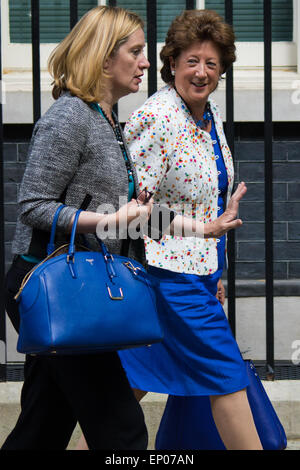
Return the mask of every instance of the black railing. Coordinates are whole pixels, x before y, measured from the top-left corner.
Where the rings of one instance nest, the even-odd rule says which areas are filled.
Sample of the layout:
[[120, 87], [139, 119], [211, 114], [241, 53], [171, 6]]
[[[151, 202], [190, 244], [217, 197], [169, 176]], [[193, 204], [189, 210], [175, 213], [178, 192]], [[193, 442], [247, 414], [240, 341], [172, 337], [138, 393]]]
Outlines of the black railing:
[[[236, 308], [235, 273], [235, 232], [231, 230], [228, 234], [228, 268], [227, 272], [228, 292], [227, 300], [228, 302], [228, 318], [234, 337], [236, 334]], [[226, 126], [225, 128], [227, 141], [232, 153], [233, 161], [235, 156], [235, 144], [234, 113], [234, 100], [233, 69], [232, 65], [226, 74]], [[233, 0], [225, 1], [225, 18], [228, 23], [232, 25], [233, 23]]]
[[78, 1], [76, 0], [70, 0], [70, 29], [72, 29], [74, 27], [78, 20]]
[[264, 0], [264, 93], [265, 141], [265, 242], [265, 253], [266, 301], [266, 348], [267, 370], [267, 375], [269, 379], [274, 379], [274, 293], [273, 286], [274, 282], [273, 263], [273, 167], [272, 163], [273, 159], [272, 150], [273, 134], [272, 111], [272, 28], [271, 21], [272, 15], [271, 11], [272, 5], [272, 0]]
[[[266, 283], [266, 354], [267, 376], [270, 380], [274, 378], [274, 338], [273, 285], [273, 236], [272, 155], [273, 126], [272, 121], [272, 86], [271, 75], [272, 71], [271, 54], [272, 37], [271, 18], [271, 0], [264, 0], [264, 24], [265, 66], [264, 70], [265, 76], [265, 121], [264, 125], [265, 149], [265, 231], [266, 259], [265, 263]], [[3, 293], [3, 287], [5, 267], [4, 220], [3, 175], [3, 139], [2, 102], [0, 102], [0, 136], [1, 140], [0, 153], [0, 285], [0, 380], [6, 380], [6, 335]], [[33, 124], [41, 117], [40, 37], [40, 27], [39, 0], [31, 0], [32, 56], [33, 95]], [[148, 74], [148, 95], [153, 94], [157, 88], [157, 25], [156, 0], [147, 0], [147, 38], [148, 58], [151, 64]], [[234, 232], [230, 232], [228, 243], [229, 265], [227, 281], [228, 289], [228, 316], [233, 333], [236, 334], [236, 320], [235, 237]], [[226, 136], [234, 158], [234, 142], [235, 138], [233, 68], [226, 73]], [[70, 27], [74, 26], [78, 19], [78, 0], [70, 0]], [[225, 16], [227, 21], [232, 24], [233, 14], [233, 0], [225, 0]], [[194, 9], [196, 1], [192, 0], [186, 0], [186, 9]], [[112, 6], [116, 6], [118, 2], [113, 0], [107, 2]], [[2, 79], [1, 72], [1, 47], [0, 50], [0, 80]]]
[[[0, 381], [6, 380], [6, 323], [4, 299], [3, 289], [4, 285], [5, 267], [5, 246], [4, 223], [4, 187], [3, 164], [3, 130], [2, 95], [2, 67], [1, 44], [0, 40], [0, 115]], [[0, 9], [0, 39], [2, 34], [1, 21], [1, 6]]]
[[151, 95], [156, 92], [157, 88], [157, 69], [156, 65], [157, 61], [157, 39], [156, 41], [157, 33], [157, 23], [156, 19], [157, 15], [156, 1], [152, 2], [147, 0], [147, 53], [148, 59], [151, 65], [148, 71], [148, 95]]
[[34, 123], [40, 118], [41, 114], [41, 91], [40, 68], [40, 18], [39, 1], [31, 0], [31, 19], [32, 41], [32, 72], [33, 80], [32, 78], [33, 90], [33, 121]]

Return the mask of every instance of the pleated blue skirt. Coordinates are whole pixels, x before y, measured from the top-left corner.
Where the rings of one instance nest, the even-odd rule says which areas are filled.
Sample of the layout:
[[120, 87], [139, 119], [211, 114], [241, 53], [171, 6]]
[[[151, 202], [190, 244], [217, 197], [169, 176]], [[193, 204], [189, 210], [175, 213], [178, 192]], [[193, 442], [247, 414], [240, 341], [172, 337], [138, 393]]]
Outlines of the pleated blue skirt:
[[209, 276], [200, 276], [173, 272], [159, 268], [149, 267], [149, 271], [156, 293], [159, 313], [164, 333], [164, 338], [162, 342], [154, 345], [119, 351], [119, 355], [132, 387], [146, 391], [182, 396], [217, 395], [232, 393], [244, 388], [249, 384], [244, 363], [237, 344], [232, 334], [227, 318], [220, 302], [216, 299], [217, 285], [221, 271]]

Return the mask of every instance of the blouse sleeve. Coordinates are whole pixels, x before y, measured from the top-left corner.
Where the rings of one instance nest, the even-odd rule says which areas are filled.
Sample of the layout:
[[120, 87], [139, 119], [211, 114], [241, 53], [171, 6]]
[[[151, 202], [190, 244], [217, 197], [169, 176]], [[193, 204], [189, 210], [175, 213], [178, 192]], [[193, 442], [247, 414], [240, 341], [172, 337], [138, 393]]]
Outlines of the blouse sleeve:
[[125, 134], [130, 151], [130, 154], [136, 168], [140, 189], [145, 188], [154, 193], [156, 193], [163, 179], [171, 165], [171, 158], [173, 150], [173, 134], [171, 128], [171, 119], [168, 114], [164, 115], [160, 113], [154, 112], [149, 108], [146, 107], [133, 113], [130, 118], [125, 127]]

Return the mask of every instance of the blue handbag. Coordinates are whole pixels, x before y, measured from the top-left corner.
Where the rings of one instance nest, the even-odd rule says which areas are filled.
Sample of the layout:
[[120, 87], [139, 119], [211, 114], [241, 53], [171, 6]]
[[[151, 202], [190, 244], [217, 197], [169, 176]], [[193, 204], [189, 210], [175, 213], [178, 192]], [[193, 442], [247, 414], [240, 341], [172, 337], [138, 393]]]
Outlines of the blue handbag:
[[[211, 410], [210, 400], [208, 396], [169, 396], [156, 438], [156, 450], [190, 450], [194, 449], [201, 450], [225, 450], [225, 447], [220, 437], [213, 418]], [[246, 360], [245, 363], [249, 381], [247, 392], [249, 402], [257, 430], [264, 450], [282, 450], [286, 448], [287, 442], [285, 431], [261, 382], [254, 365], [251, 360]]]
[[162, 332], [156, 308], [156, 300], [145, 268], [139, 263], [129, 258], [109, 253], [104, 243], [97, 238], [102, 251], [94, 252], [85, 249], [78, 251], [75, 245], [76, 228], [80, 210], [76, 212], [69, 244], [54, 250], [54, 241], [56, 224], [60, 211], [64, 206], [60, 206], [54, 217], [48, 249], [48, 256], [25, 276], [15, 300], [19, 301], [20, 330], [17, 348], [19, 352], [29, 354], [79, 354], [115, 350], [151, 344], [162, 340]]

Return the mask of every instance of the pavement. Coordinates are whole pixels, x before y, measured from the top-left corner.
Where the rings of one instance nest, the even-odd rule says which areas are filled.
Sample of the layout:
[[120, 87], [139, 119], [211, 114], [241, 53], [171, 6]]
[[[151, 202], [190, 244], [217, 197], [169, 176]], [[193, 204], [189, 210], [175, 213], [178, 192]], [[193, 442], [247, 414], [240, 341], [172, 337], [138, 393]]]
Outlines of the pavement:
[[300, 439], [296, 440], [292, 440], [288, 441], [288, 444], [286, 450], [300, 450]]
[[[288, 441], [287, 450], [300, 450], [300, 381], [296, 380], [279, 380], [271, 382], [263, 380], [263, 384], [274, 407], [285, 429]], [[11, 430], [13, 428], [19, 414], [20, 408], [19, 404], [22, 382], [2, 382], [0, 386], [0, 447]], [[149, 443], [148, 450], [154, 450], [155, 438], [166, 401], [166, 395], [160, 394], [148, 393], [141, 402], [149, 434]], [[74, 450], [81, 433], [79, 426], [77, 426], [74, 431], [72, 438], [69, 445], [70, 450]]]

